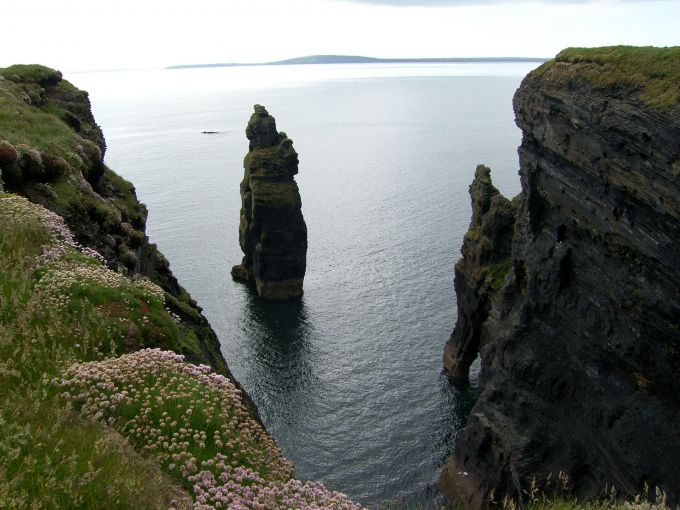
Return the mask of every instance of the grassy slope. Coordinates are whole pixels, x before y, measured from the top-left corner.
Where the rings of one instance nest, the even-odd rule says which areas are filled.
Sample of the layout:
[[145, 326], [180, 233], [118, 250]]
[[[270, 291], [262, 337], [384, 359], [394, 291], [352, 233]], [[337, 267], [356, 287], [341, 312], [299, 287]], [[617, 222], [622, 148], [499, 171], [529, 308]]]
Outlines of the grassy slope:
[[[63, 272], [36, 266], [42, 251], [55, 242], [39, 213], [11, 194], [0, 197], [0, 429], [0, 508], [169, 508], [171, 500], [189, 497], [179, 483], [161, 470], [158, 463], [136, 453], [127, 441], [107, 427], [83, 419], [56, 398], [57, 388], [48, 383], [73, 362], [96, 359], [143, 347], [158, 346], [180, 352], [201, 354], [193, 331], [177, 322], [159, 299], [147, 299], [142, 289], [132, 284], [113, 287], [95, 282], [63, 288], [48, 281]], [[136, 201], [130, 184], [106, 168], [103, 179], [115, 193], [105, 201], [83, 182], [101, 151], [87, 136], [87, 128], [56, 102], [45, 98], [45, 87], [49, 87], [51, 95], [77, 101], [86, 95], [61, 78], [60, 73], [40, 65], [20, 65], [0, 70], [0, 137], [16, 149], [18, 163], [5, 166], [4, 180], [49, 182], [52, 206], [65, 212], [85, 210], [112, 230], [126, 220], [135, 228], [144, 228], [144, 211]], [[98, 268], [101, 275], [107, 272], [97, 260], [69, 248], [61, 261], [79, 268]], [[118, 240], [133, 245], [143, 240], [143, 232], [130, 227]], [[76, 122], [82, 129], [79, 135], [66, 121]], [[37, 159], [39, 169], [29, 167]]]
[[[0, 426], [0, 508], [101, 508], [103, 497], [110, 508], [167, 508], [172, 498], [181, 498], [184, 491], [163, 472], [156, 463], [135, 454], [127, 443], [100, 424], [84, 420], [57, 399], [57, 389], [49, 382], [74, 361], [101, 357], [124, 346], [101, 334], [100, 328], [117, 327], [115, 319], [106, 317], [101, 306], [87, 300], [88, 295], [107, 294], [110, 303], [131, 297], [141, 304], [142, 292], [126, 289], [116, 291], [93, 284], [79, 288], [80, 296], [61, 308], [38, 298], [35, 291], [40, 279], [49, 273], [46, 269], [36, 270], [35, 264], [44, 246], [50, 242], [50, 234], [35, 216], [15, 213], [26, 209], [12, 195], [3, 195], [0, 201]], [[97, 266], [96, 260], [86, 257], [71, 249], [65, 258]], [[153, 307], [163, 309], [157, 300]]]
[[[60, 73], [41, 66], [15, 66], [0, 70], [0, 170], [7, 186], [32, 199], [0, 191], [0, 461], [0, 508], [222, 508], [242, 503], [269, 508], [317, 504], [337, 508], [355, 508], [344, 496], [326, 491], [321, 485], [292, 480], [292, 467], [251, 413], [247, 397], [225, 376], [229, 374], [224, 362], [212, 365], [223, 374], [212, 373], [210, 367], [186, 364], [176, 352], [199, 361], [207, 360], [195, 328], [203, 319], [185, 290], [169, 281], [170, 294], [132, 270], [136, 262], [135, 250], [144, 240], [145, 210], [136, 199], [132, 185], [101, 164], [103, 138], [90, 113], [86, 94], [61, 79]], [[107, 251], [108, 260], [77, 242], [62, 216], [67, 216], [86, 242], [109, 234], [116, 249]], [[157, 253], [154, 263], [167, 267], [167, 262]]]
[[222, 374], [229, 375], [229, 370], [221, 355], [217, 338], [196, 304], [171, 274], [168, 261], [145, 236], [146, 208], [137, 199], [133, 185], [102, 164], [102, 155], [105, 150], [104, 138], [91, 113], [88, 95], [62, 79], [60, 72], [38, 65], [19, 65], [0, 69], [0, 169], [6, 190], [21, 194], [55, 212], [64, 218], [80, 242], [99, 251], [112, 269], [132, 274], [142, 273], [169, 292], [167, 304], [195, 334], [197, 342], [185, 343], [183, 352], [192, 362], [209, 364]]
[[[3, 179], [9, 189], [19, 191], [62, 215], [75, 221], [101, 225], [100, 231], [89, 233], [94, 241], [110, 233], [116, 242], [110, 262], [119, 259], [125, 262], [125, 255], [134, 251], [144, 237], [146, 210], [136, 200], [132, 185], [101, 165], [103, 144], [99, 129], [90, 117], [87, 93], [78, 90], [68, 82], [61, 79], [60, 73], [41, 66], [16, 66], [0, 69], [0, 161], [3, 146], [6, 152], [16, 149], [19, 160], [13, 164], [5, 163]], [[66, 105], [70, 105], [77, 115], [67, 110]], [[103, 189], [111, 196], [102, 196]]]
[[302, 483], [292, 478], [292, 468], [263, 428], [251, 416], [241, 391], [226, 377], [213, 373], [209, 367], [186, 364], [178, 353], [196, 341], [193, 332], [165, 307], [165, 292], [147, 279], [126, 277], [107, 268], [98, 254], [75, 243], [61, 217], [17, 195], [0, 193], [0, 424], [0, 508], [189, 508], [204, 509], [246, 505], [253, 508], [359, 508], [344, 497], [312, 482]]

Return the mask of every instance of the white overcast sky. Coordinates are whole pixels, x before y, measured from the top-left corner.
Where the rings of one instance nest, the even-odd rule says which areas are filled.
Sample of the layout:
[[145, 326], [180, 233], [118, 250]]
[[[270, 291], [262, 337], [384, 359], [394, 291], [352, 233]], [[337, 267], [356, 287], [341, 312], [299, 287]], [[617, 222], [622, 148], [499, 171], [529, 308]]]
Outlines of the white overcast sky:
[[566, 46], [595, 46], [619, 44], [668, 46], [680, 45], [680, 1], [652, 0], [551, 1], [469, 0], [66, 0], [8, 0], [2, 9], [2, 26], [0, 30], [0, 68], [15, 63], [40, 63], [66, 71], [158, 67], [176, 64], [221, 62], [261, 62], [314, 54], [345, 54], [387, 57], [553, 56]]

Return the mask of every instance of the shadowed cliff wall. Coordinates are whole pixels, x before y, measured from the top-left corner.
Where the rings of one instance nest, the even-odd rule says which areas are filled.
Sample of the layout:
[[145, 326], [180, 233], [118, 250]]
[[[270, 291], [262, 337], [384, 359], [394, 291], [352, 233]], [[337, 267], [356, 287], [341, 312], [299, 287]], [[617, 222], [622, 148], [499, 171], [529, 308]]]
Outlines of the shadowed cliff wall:
[[[502, 286], [487, 299], [488, 307], [478, 324], [464, 324], [473, 314], [460, 315], [455, 329], [478, 328], [483, 390], [454, 451], [441, 476], [442, 489], [452, 498], [475, 507], [506, 495], [520, 500], [533, 479], [550, 491], [547, 477], [565, 473], [578, 498], [594, 497], [614, 486], [622, 497], [641, 492], [644, 483], [663, 489], [676, 503], [680, 492], [680, 239], [680, 49], [620, 48], [570, 49], [528, 75], [514, 97], [514, 110], [524, 138], [519, 149], [521, 189], [512, 245], [512, 263]], [[480, 296], [458, 294], [459, 301], [473, 301]], [[460, 343], [446, 347], [454, 352]]]

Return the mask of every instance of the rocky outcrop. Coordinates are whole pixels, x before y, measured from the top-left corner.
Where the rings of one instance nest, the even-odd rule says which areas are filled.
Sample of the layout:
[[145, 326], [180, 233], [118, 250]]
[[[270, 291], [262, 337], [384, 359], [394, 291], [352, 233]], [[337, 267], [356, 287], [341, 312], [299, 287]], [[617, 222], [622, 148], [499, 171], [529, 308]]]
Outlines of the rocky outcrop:
[[502, 195], [492, 184], [489, 168], [479, 164], [476, 170], [474, 180], [470, 187], [470, 193], [472, 201], [472, 220], [461, 249], [462, 257], [455, 266], [455, 275], [454, 284], [457, 296], [458, 317], [454, 331], [444, 349], [444, 369], [454, 381], [463, 382], [467, 380], [471, 363], [477, 358], [482, 333], [481, 326], [487, 318], [493, 296], [498, 292], [511, 265], [511, 249], [516, 210], [516, 206]]
[[550, 492], [560, 472], [568, 479], [568, 486], [579, 499], [595, 497], [614, 487], [621, 497], [642, 492], [645, 483], [665, 491], [673, 505], [680, 497], [680, 228], [680, 51], [676, 49], [603, 48], [591, 50], [569, 49], [527, 76], [514, 97], [514, 109], [524, 136], [519, 150], [521, 187], [512, 248], [512, 266], [500, 289], [481, 308], [479, 287], [469, 275], [468, 249], [475, 248], [467, 237], [456, 285], [461, 313], [450, 347], [453, 371], [470, 358], [465, 345], [479, 346], [482, 391], [441, 477], [441, 488], [452, 498], [475, 508], [507, 496], [522, 502], [531, 483]]
[[259, 296], [271, 299], [284, 299], [302, 296], [303, 290], [303, 281], [306, 269], [307, 231], [301, 210], [301, 199], [294, 175], [298, 173], [298, 158], [291, 141], [285, 133], [277, 131], [274, 117], [261, 105], [255, 105], [245, 133], [250, 141], [249, 151], [244, 160], [245, 174], [240, 186], [242, 205], [240, 214], [239, 241], [244, 256], [241, 264], [232, 268], [232, 275], [235, 280], [255, 283]]
[[23, 195], [62, 216], [80, 244], [95, 249], [104, 256], [110, 268], [130, 275], [139, 274], [147, 276], [165, 290], [167, 307], [196, 335], [198, 349], [190, 345], [182, 352], [190, 362], [210, 364], [217, 372], [231, 376], [221, 352], [219, 341], [196, 303], [172, 274], [167, 260], [149, 240], [145, 232], [147, 209], [137, 199], [134, 187], [107, 167], [103, 161], [106, 146], [103, 134], [93, 117], [87, 92], [79, 90], [63, 78], [59, 71], [37, 65], [16, 65], [0, 70], [0, 114], [12, 120], [0, 125], [0, 176], [6, 190]]

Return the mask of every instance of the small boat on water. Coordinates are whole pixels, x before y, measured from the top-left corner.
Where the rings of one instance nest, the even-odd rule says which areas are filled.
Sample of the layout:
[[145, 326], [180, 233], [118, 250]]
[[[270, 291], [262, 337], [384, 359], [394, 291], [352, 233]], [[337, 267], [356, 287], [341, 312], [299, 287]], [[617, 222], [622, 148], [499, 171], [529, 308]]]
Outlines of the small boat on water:
[[208, 130], [204, 130], [200, 133], [205, 134], [217, 134], [220, 132], [218, 131], [212, 131]]

